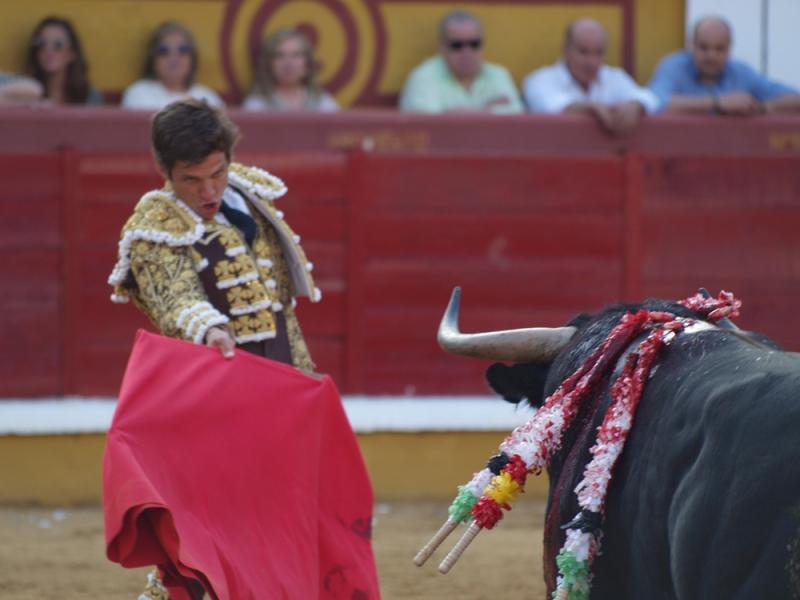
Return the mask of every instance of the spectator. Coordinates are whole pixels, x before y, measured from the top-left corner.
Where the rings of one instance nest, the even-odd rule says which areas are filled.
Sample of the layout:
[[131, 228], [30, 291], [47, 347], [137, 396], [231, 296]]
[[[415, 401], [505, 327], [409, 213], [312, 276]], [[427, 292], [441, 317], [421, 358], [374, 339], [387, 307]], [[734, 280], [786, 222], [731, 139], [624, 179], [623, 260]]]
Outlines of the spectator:
[[608, 40], [607, 32], [599, 22], [593, 19], [583, 18], [575, 21], [568, 26], [565, 32], [562, 61], [535, 71], [523, 81], [523, 96], [528, 107], [532, 112], [551, 113], [588, 113], [594, 116], [601, 127], [612, 134], [622, 135], [633, 129], [645, 112], [654, 112], [658, 107], [658, 101], [653, 93], [641, 87], [621, 68], [608, 66], [605, 62]]
[[162, 24], [154, 31], [149, 40], [142, 78], [131, 85], [124, 92], [121, 105], [125, 108], [159, 110], [174, 101], [189, 98], [205, 100], [214, 107], [223, 107], [224, 103], [212, 89], [194, 82], [198, 66], [198, 53], [191, 31], [178, 22], [171, 21]]
[[259, 56], [253, 89], [245, 99], [242, 106], [247, 110], [264, 110], [283, 111], [304, 110], [324, 112], [336, 112], [339, 108], [334, 98], [319, 86], [316, 76], [318, 68], [310, 41], [301, 31], [290, 29], [282, 29], [271, 35], [262, 46]]
[[41, 99], [43, 95], [44, 88], [37, 80], [27, 77], [4, 72], [0, 72], [0, 106], [20, 104], [33, 103]]
[[676, 52], [664, 58], [657, 67], [649, 86], [659, 98], [663, 110], [670, 112], [691, 113], [715, 113], [729, 115], [752, 115], [767, 112], [800, 111], [800, 97], [796, 89], [768, 79], [743, 62], [730, 58], [732, 31], [730, 26], [723, 18], [711, 16], [700, 19], [695, 25], [692, 32], [692, 50]]
[[402, 111], [437, 113], [452, 111], [487, 111], [495, 113], [519, 113], [524, 110], [515, 85], [509, 73], [504, 67], [486, 62], [482, 59], [483, 35], [480, 23], [474, 15], [463, 11], [454, 11], [445, 16], [439, 25], [439, 42], [440, 54], [427, 60], [413, 70], [404, 85], [399, 104]]
[[27, 74], [42, 85], [44, 98], [55, 104], [90, 105], [98, 105], [103, 103], [103, 97], [99, 92], [91, 87], [88, 77], [88, 67], [76, 32], [69, 20], [51, 16], [40, 21], [33, 31], [28, 51], [26, 69]]

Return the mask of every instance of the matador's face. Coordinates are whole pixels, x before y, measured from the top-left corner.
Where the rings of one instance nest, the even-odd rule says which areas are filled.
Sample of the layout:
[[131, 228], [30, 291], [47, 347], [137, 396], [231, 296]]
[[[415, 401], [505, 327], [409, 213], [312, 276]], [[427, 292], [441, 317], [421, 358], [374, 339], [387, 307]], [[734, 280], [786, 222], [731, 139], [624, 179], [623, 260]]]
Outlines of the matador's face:
[[222, 197], [228, 182], [228, 162], [222, 150], [210, 153], [207, 158], [199, 163], [191, 164], [185, 161], [177, 161], [170, 174], [165, 174], [171, 183], [176, 196], [184, 202], [196, 213], [205, 220], [212, 219], [221, 207]]

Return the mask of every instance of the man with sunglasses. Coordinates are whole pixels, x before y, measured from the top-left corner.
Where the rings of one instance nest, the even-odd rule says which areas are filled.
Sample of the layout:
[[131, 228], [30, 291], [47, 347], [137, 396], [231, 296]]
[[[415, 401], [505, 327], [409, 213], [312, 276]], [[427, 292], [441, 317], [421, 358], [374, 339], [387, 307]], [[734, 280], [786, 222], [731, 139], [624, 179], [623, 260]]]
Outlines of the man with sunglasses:
[[470, 13], [462, 11], [448, 13], [439, 24], [439, 55], [428, 59], [412, 71], [405, 84], [399, 103], [400, 110], [412, 112], [439, 113], [456, 111], [467, 112], [522, 113], [523, 108], [517, 89], [509, 73], [504, 67], [486, 62], [482, 58], [483, 38], [482, 28], [477, 18]]
[[585, 113], [593, 116], [602, 129], [614, 135], [625, 135], [635, 127], [643, 114], [658, 110], [658, 100], [652, 92], [638, 85], [623, 69], [605, 64], [608, 36], [602, 24], [592, 18], [581, 18], [571, 23], [565, 31], [562, 60], [554, 65], [543, 67], [530, 74], [523, 82], [523, 96], [530, 111], [544, 113]]

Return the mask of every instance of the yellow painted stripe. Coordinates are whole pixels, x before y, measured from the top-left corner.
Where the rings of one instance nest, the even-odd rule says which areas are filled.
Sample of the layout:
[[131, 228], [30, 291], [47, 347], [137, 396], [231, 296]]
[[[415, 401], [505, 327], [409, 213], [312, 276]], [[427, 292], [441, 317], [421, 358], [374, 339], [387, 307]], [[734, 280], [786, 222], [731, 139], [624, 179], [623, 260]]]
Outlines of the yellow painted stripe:
[[[497, 451], [498, 444], [507, 432], [427, 432], [423, 433], [379, 433], [358, 435], [358, 438], [377, 499], [424, 498], [449, 502], [455, 494], [457, 486], [469, 480], [474, 472], [483, 467], [489, 456]], [[105, 444], [105, 434], [85, 434], [81, 435], [50, 435], [0, 436], [0, 503], [20, 503], [62, 506], [99, 502], [101, 498], [102, 457]], [[546, 494], [546, 476], [529, 479], [525, 494], [535, 498], [544, 498]]]

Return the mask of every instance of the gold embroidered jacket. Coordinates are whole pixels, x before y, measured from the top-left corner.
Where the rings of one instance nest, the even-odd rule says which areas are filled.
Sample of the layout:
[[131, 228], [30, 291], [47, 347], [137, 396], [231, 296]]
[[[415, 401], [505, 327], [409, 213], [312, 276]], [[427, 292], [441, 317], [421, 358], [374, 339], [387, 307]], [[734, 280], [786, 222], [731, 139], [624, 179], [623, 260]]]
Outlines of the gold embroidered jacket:
[[295, 296], [307, 296], [315, 303], [321, 296], [311, 277], [312, 267], [299, 244], [300, 239], [283, 219], [283, 213], [275, 208], [273, 201], [287, 192], [282, 180], [262, 170], [233, 163], [229, 169], [228, 184], [246, 199], [258, 230], [250, 248], [237, 228], [212, 220], [203, 220], [167, 188], [144, 194], [122, 230], [117, 262], [108, 281], [113, 288], [112, 300], [116, 302], [134, 301], [163, 334], [202, 343], [209, 327], [223, 325], [229, 328], [238, 345], [274, 338], [276, 334], [275, 313], [283, 312], [295, 367], [311, 369], [312, 363], [293, 310]]

